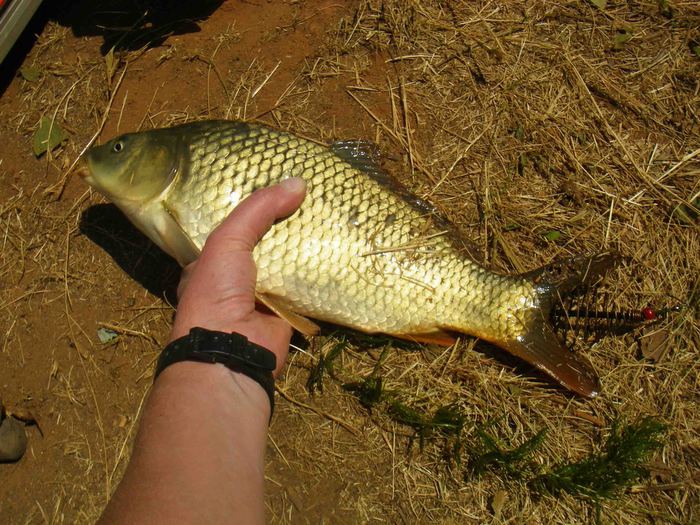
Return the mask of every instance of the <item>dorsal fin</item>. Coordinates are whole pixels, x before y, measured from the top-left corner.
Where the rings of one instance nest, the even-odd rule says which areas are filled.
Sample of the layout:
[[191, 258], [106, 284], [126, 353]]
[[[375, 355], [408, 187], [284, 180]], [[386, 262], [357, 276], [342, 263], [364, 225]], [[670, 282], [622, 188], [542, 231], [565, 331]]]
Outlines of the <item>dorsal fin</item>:
[[333, 152], [353, 167], [362, 171], [385, 183], [393, 182], [390, 175], [380, 166], [381, 154], [378, 145], [372, 142], [360, 139], [355, 140], [337, 141], [332, 143], [330, 147]]
[[448, 231], [457, 249], [469, 256], [472, 260], [479, 262], [484, 261], [479, 251], [472, 241], [468, 239], [452, 224], [430, 203], [418, 197], [411, 192], [397, 179], [380, 166], [382, 156], [379, 146], [373, 142], [362, 139], [338, 141], [331, 143], [330, 148], [335, 154], [353, 167], [364, 172], [380, 184], [396, 194], [420, 213], [431, 216], [436, 229]]
[[407, 202], [424, 213], [437, 216], [437, 211], [435, 207], [414, 195], [398, 180], [381, 167], [381, 153], [378, 145], [372, 142], [360, 139], [333, 142], [330, 147], [333, 152], [353, 167], [366, 173], [376, 181], [400, 196]]

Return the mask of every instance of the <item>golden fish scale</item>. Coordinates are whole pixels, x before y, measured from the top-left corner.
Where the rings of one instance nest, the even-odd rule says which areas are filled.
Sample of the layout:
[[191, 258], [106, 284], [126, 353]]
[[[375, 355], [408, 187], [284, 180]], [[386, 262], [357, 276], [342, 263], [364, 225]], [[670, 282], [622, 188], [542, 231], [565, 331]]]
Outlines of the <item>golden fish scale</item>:
[[487, 270], [463, 255], [456, 247], [452, 237], [440, 229], [429, 213], [407, 202], [398, 192], [353, 166], [327, 148], [289, 134], [254, 125], [223, 123], [203, 127], [187, 141], [190, 163], [174, 183], [166, 199], [188, 235], [200, 249], [213, 228], [227, 216], [237, 203], [255, 190], [293, 176], [302, 176], [308, 183], [307, 197], [299, 211], [287, 220], [275, 225], [259, 244], [254, 254], [258, 268], [258, 291], [280, 297], [299, 314], [368, 331], [401, 335], [431, 332], [441, 326], [495, 341], [511, 340], [524, 333], [530, 321], [515, 316], [538, 315], [535, 287], [523, 279], [499, 275]]

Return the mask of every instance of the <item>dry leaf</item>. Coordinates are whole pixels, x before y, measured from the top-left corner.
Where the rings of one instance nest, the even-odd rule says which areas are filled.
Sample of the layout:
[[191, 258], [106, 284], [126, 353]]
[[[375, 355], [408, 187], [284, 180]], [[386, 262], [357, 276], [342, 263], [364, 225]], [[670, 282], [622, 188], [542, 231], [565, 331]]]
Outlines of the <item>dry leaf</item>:
[[107, 84], [111, 86], [112, 79], [116, 70], [118, 61], [114, 58], [114, 48], [113, 46], [105, 56], [106, 75], [107, 79]]
[[41, 73], [37, 68], [30, 66], [25, 66], [20, 69], [20, 73], [23, 79], [30, 82], [33, 82], [39, 79]]
[[504, 490], [500, 490], [495, 493], [491, 502], [491, 505], [495, 518], [500, 518], [503, 507], [508, 497], [508, 493]]
[[644, 358], [649, 359], [655, 363], [661, 360], [670, 346], [670, 340], [668, 331], [665, 329], [660, 329], [645, 335], [641, 337], [639, 342], [641, 351]]

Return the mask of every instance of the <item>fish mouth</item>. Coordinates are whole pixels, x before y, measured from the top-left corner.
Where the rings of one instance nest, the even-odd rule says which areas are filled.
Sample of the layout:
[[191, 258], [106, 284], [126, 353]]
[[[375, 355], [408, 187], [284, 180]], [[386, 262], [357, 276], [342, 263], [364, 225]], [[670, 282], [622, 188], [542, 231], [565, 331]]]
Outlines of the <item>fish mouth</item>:
[[91, 175], [92, 175], [88, 165], [87, 161], [83, 159], [80, 161], [75, 170], [76, 175], [90, 184], [92, 179]]

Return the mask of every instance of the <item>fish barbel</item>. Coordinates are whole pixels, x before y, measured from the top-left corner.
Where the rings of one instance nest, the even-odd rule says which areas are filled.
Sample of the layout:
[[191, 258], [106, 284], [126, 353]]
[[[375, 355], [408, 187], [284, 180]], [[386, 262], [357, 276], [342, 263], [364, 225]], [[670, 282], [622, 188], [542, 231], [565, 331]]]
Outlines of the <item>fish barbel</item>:
[[453, 228], [391, 179], [379, 165], [376, 147], [364, 141], [340, 142], [327, 147], [289, 133], [238, 121], [206, 121], [123, 135], [90, 149], [85, 155], [86, 167], [82, 174], [88, 183], [115, 203], [142, 232], [184, 266], [197, 258], [210, 232], [247, 196], [255, 190], [297, 175], [307, 182], [307, 196], [297, 213], [273, 226], [256, 247], [253, 255], [258, 268], [256, 298], [305, 334], [314, 334], [319, 328], [310, 318], [347, 326], [368, 333], [383, 333], [416, 341], [449, 344], [455, 341], [455, 333], [469, 334], [490, 342], [535, 365], [569, 389], [591, 398], [598, 393], [598, 381], [590, 366], [563, 347], [550, 325], [549, 314], [554, 296], [601, 272], [606, 262], [592, 259], [578, 265], [572, 276], [556, 281], [550, 268], [514, 276], [495, 274], [473, 260]]

